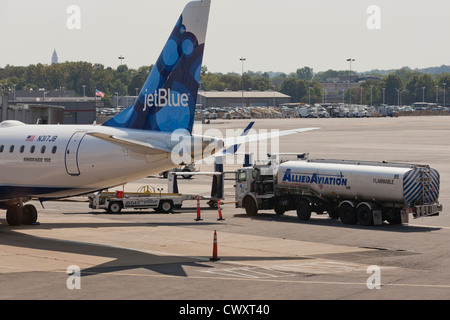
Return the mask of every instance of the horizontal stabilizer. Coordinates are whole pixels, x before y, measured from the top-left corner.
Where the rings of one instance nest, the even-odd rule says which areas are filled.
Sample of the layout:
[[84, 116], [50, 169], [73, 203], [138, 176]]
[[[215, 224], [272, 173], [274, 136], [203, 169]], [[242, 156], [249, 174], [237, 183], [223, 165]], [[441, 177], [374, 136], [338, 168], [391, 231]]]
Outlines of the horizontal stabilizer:
[[278, 137], [299, 133], [321, 129], [319, 128], [302, 128], [300, 129], [296, 129], [281, 131], [266, 132], [258, 134], [246, 135], [242, 135], [237, 137], [233, 137], [224, 139], [224, 148], [227, 148], [244, 143], [254, 142], [264, 140], [272, 139]]
[[[222, 154], [225, 155], [234, 155], [237, 151], [242, 143], [243, 142], [238, 142], [235, 144], [229, 145], [225, 145]], [[254, 124], [255, 122], [253, 121], [246, 127], [241, 135], [240, 136], [242, 140], [242, 137], [246, 136]]]

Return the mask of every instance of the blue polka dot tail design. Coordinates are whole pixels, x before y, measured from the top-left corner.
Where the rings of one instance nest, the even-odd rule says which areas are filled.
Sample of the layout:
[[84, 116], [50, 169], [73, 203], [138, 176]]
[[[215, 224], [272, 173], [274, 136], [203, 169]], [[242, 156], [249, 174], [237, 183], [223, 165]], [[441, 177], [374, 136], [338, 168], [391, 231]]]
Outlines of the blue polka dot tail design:
[[159, 57], [134, 104], [102, 125], [105, 126], [166, 132], [172, 132], [181, 129], [192, 132], [202, 64], [210, 5], [210, 0], [188, 2], [175, 26]]

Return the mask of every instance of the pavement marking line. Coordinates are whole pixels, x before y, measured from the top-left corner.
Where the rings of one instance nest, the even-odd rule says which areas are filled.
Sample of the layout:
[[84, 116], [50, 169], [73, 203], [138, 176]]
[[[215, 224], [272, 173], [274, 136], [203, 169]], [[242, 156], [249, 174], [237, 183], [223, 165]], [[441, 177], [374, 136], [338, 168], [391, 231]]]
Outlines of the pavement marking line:
[[423, 225], [415, 224], [410, 224], [412, 223], [408, 224], [408, 226], [416, 227], [431, 228], [448, 229], [450, 230], [450, 227], [440, 226]]
[[212, 274], [217, 274], [221, 275], [230, 276], [260, 279], [265, 278], [273, 278], [293, 276], [295, 274], [283, 272], [269, 268], [265, 267], [259, 267], [243, 266], [245, 267], [227, 268], [218, 269], [210, 270], [203, 270], [199, 272], [202, 272]]
[[[95, 272], [92, 271], [88, 272], [84, 272], [84, 274], [95, 275], [99, 275], [121, 277], [165, 278], [184, 279], [213, 280], [245, 281], [260, 282], [292, 283], [305, 284], [339, 285], [352, 286], [367, 286], [366, 282], [347, 282], [325, 281], [316, 281], [294, 280], [286, 280], [278, 278], [274, 279], [264, 278], [256, 278], [242, 277], [238, 278], [222, 277], [191, 276], [186, 277], [158, 274], [140, 274], [134, 273], [112, 272]], [[450, 289], [450, 285], [415, 284], [388, 283], [381, 284], [381, 287], [414, 287]], [[65, 271], [43, 270], [39, 272], [52, 273], [68, 273]], [[83, 275], [83, 271], [80, 273]]]
[[[89, 271], [91, 272], [84, 272], [91, 275], [99, 275], [123, 277], [148, 277], [167, 278], [209, 280], [223, 280], [240, 281], [263, 282], [289, 283], [308, 284], [338, 285], [355, 286], [362, 286], [366, 287], [367, 283], [365, 282], [348, 282], [326, 281], [317, 281], [295, 280], [288, 280], [276, 278], [277, 279], [261, 278], [256, 278], [242, 277], [238, 278], [220, 277], [194, 276], [183, 277], [170, 275], [157, 274], [145, 274], [108, 272], [108, 273]], [[450, 289], [450, 285], [417, 284], [387, 283], [381, 283], [380, 287], [407, 287], [430, 288], [435, 288]], [[62, 271], [49, 271], [47, 272], [66, 273]]]

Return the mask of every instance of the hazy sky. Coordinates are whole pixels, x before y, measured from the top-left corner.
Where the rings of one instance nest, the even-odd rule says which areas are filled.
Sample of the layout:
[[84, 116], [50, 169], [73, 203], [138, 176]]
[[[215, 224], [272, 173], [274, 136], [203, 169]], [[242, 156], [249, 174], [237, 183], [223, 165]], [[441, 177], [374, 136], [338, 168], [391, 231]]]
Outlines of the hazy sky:
[[[450, 30], [449, 26], [450, 0], [246, 0], [212, 0], [204, 63], [211, 72], [241, 72], [241, 55], [247, 59], [244, 65], [245, 70], [292, 72], [304, 66], [312, 67], [316, 72], [331, 69], [349, 69], [347, 58], [354, 58], [352, 69], [360, 72], [375, 69], [388, 69], [405, 67], [420, 68], [450, 64]], [[125, 64], [132, 68], [154, 64], [174, 25], [188, 0], [131, 0], [123, 1], [109, 0], [0, 0], [0, 68], [9, 65], [50, 64], [52, 52], [55, 48], [61, 61], [86, 61], [116, 68], [120, 63], [118, 56], [123, 54]], [[73, 4], [80, 9], [79, 29], [69, 29], [66, 22], [74, 16], [66, 10]]]

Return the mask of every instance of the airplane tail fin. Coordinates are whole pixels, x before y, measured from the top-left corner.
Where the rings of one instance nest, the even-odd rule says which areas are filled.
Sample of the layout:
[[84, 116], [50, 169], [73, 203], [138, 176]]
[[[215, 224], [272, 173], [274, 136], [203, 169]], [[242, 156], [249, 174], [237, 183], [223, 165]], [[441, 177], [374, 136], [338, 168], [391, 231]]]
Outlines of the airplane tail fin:
[[204, 49], [210, 6], [210, 0], [201, 0], [188, 3], [182, 13], [151, 72], [134, 104], [102, 125], [107, 126], [168, 132], [172, 132], [178, 129], [182, 129], [192, 132]]

